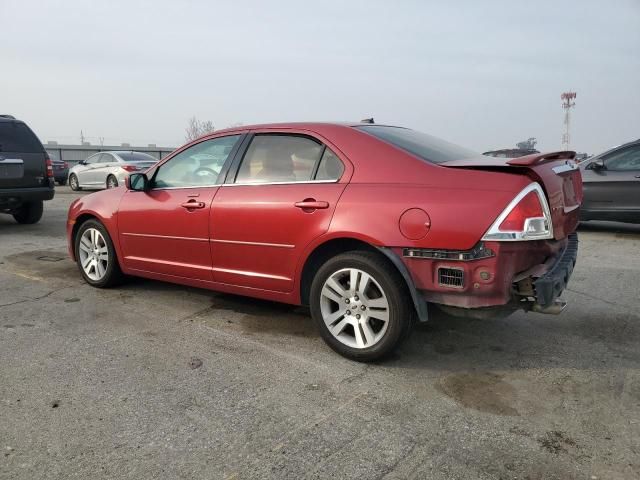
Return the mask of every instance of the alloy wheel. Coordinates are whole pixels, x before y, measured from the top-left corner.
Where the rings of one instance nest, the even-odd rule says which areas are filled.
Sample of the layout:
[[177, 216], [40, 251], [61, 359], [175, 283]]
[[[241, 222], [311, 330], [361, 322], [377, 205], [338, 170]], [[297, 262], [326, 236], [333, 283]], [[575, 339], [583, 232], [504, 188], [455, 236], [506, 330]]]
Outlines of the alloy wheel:
[[81, 265], [87, 277], [94, 281], [99, 281], [104, 277], [107, 271], [109, 260], [108, 246], [103, 236], [100, 231], [94, 228], [88, 228], [82, 234], [79, 245], [78, 250]]
[[116, 188], [118, 185], [117, 180], [115, 177], [111, 176], [109, 176], [107, 180], [107, 188]]
[[71, 175], [69, 180], [70, 186], [72, 189], [73, 190], [77, 190], [79, 186], [78, 180], [76, 176], [75, 175]]
[[384, 291], [378, 282], [369, 274], [362, 270], [355, 268], [346, 268], [337, 271], [328, 277], [324, 284], [321, 292], [320, 307], [322, 317], [329, 331], [338, 341], [352, 348], [362, 349], [374, 346], [385, 336], [389, 321], [389, 302]]

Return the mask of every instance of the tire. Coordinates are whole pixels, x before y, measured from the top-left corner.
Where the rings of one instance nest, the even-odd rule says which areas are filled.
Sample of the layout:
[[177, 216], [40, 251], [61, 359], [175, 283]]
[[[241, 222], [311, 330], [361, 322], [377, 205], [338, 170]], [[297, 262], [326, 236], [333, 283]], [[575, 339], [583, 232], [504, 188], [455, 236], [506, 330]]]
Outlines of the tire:
[[118, 182], [116, 177], [112, 175], [109, 175], [107, 178], [106, 183], [106, 187], [107, 189], [114, 188], [118, 187]]
[[[414, 314], [409, 292], [403, 279], [394, 267], [376, 253], [355, 251], [338, 255], [325, 262], [317, 272], [313, 280], [310, 293], [310, 307], [313, 320], [326, 343], [336, 352], [348, 358], [364, 362], [382, 359], [396, 349], [409, 332]], [[357, 287], [354, 291], [350, 286], [354, 279]], [[382, 307], [386, 302], [386, 310]]]
[[64, 178], [62, 179], [61, 179], [57, 181], [58, 185], [63, 186], [65, 186], [67, 184], [67, 180], [68, 179]]
[[[102, 223], [96, 220], [86, 220], [79, 228], [74, 239], [74, 250], [78, 267], [85, 281], [96, 288], [109, 288], [122, 283], [124, 276], [120, 268], [113, 243], [107, 230]], [[82, 265], [87, 262], [87, 271]], [[107, 257], [102, 256], [106, 251]], [[99, 232], [98, 236], [93, 232]], [[96, 241], [92, 241], [94, 237]]]
[[34, 201], [23, 204], [20, 209], [13, 213], [13, 216], [16, 221], [21, 224], [34, 224], [38, 222], [42, 217], [43, 213], [43, 201]]
[[79, 185], [78, 179], [76, 175], [72, 173], [69, 177], [69, 183], [71, 190], [75, 191], [79, 191], [82, 189]]

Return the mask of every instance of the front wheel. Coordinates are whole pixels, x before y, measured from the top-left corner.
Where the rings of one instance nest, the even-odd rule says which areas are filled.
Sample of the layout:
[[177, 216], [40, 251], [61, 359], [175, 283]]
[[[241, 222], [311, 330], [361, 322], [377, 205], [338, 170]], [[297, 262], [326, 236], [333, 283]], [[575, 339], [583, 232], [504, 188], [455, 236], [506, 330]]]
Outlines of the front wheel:
[[310, 301], [310, 306], [313, 319], [323, 338], [330, 347], [345, 357], [360, 361], [370, 361], [380, 359], [392, 352], [405, 337], [410, 328], [413, 313], [409, 294], [399, 273], [383, 258], [372, 252], [350, 252], [329, 259], [318, 271], [312, 283]]
[[77, 191], [81, 190], [77, 176], [75, 174], [71, 174], [69, 177], [69, 181], [70, 187], [73, 191]]
[[86, 282], [97, 288], [107, 288], [121, 283], [123, 277], [112, 241], [104, 225], [96, 220], [88, 220], [80, 226], [74, 240], [76, 260], [81, 273]]
[[109, 189], [118, 187], [118, 182], [116, 177], [112, 175], [109, 175], [107, 178], [106, 184], [106, 188]]

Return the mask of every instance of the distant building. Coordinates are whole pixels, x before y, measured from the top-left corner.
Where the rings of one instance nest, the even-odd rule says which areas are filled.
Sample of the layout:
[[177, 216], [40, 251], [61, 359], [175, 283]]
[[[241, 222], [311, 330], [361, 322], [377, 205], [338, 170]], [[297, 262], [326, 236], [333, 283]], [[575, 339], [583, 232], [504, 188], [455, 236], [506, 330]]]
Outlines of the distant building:
[[44, 146], [52, 160], [60, 160], [68, 162], [72, 166], [93, 154], [102, 151], [118, 151], [129, 150], [143, 152], [153, 156], [159, 159], [164, 158], [176, 148], [162, 147], [158, 147], [154, 144], [149, 144], [146, 146], [133, 146], [127, 143], [123, 143], [120, 145], [92, 145], [86, 141], [82, 145], [60, 144], [54, 141], [49, 141]]

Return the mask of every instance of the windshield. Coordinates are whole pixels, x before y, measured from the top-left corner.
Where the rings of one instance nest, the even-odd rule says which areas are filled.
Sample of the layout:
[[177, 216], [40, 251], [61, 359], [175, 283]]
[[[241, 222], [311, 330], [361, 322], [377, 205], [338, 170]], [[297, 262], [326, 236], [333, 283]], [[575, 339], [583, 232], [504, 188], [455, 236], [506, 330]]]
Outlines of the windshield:
[[148, 154], [143, 153], [139, 152], [118, 152], [117, 155], [123, 160], [127, 162], [157, 162], [158, 160], [154, 157]]
[[449, 161], [481, 156], [481, 154], [456, 145], [424, 133], [405, 128], [374, 125], [362, 125], [355, 128], [366, 132], [380, 139], [419, 157], [424, 160], [434, 163], [440, 163]]

